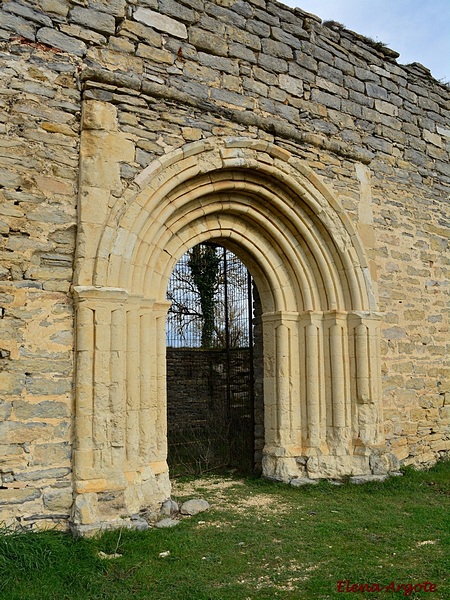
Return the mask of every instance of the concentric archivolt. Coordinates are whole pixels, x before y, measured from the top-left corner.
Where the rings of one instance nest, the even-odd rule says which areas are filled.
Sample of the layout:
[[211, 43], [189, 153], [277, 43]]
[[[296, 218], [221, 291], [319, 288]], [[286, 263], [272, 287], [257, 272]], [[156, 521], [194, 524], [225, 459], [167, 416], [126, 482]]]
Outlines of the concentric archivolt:
[[375, 309], [365, 257], [354, 228], [332, 194], [304, 164], [288, 152], [269, 143], [245, 139], [215, 140], [191, 144], [153, 163], [137, 176], [135, 182], [141, 190], [118, 201], [112, 210], [99, 244], [95, 265], [94, 285], [124, 288], [133, 294], [160, 300], [164, 298], [168, 280], [177, 261], [192, 245], [207, 240], [217, 241], [239, 255], [253, 274], [261, 294], [265, 311], [357, 310], [364, 311]]
[[346, 215], [327, 188], [300, 160], [273, 144], [245, 139], [214, 139], [191, 144], [154, 162], [141, 172], [123, 196], [110, 206], [106, 223], [101, 223], [88, 201], [101, 195], [107, 205], [117, 188], [87, 189], [80, 194], [80, 229], [75, 296], [77, 315], [76, 436], [75, 458], [77, 494], [123, 486], [132, 512], [161, 493], [148, 482], [167, 479], [166, 374], [165, 339], [167, 284], [177, 261], [193, 245], [208, 240], [224, 245], [240, 257], [253, 274], [262, 302], [265, 438], [263, 469], [266, 476], [287, 481], [301, 473], [297, 457], [307, 458], [307, 472], [314, 477], [333, 477], [352, 472], [370, 472], [370, 448], [383, 442], [380, 405], [379, 326], [366, 261], [358, 238]]

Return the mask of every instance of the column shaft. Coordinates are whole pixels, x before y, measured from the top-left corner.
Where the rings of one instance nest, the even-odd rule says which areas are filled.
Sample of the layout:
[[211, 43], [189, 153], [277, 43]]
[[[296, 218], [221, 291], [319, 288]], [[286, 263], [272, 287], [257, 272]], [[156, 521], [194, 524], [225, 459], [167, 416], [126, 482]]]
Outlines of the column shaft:
[[96, 306], [94, 316], [95, 331], [94, 370], [94, 409], [93, 430], [94, 452], [94, 467], [100, 471], [111, 464], [110, 440], [111, 430], [111, 419], [109, 394], [110, 376], [111, 342], [111, 310], [102, 306]]
[[305, 350], [306, 354], [306, 396], [308, 443], [308, 447], [320, 447], [320, 378], [319, 355], [319, 333], [316, 325], [310, 324], [306, 328], [306, 346]]
[[366, 403], [371, 400], [370, 385], [369, 356], [369, 348], [368, 329], [364, 324], [360, 323], [355, 329], [356, 374], [357, 392], [357, 398], [359, 403]]
[[289, 351], [290, 333], [287, 325], [281, 324], [276, 329], [276, 345], [277, 377], [276, 390], [277, 388], [277, 410], [278, 432], [280, 441], [283, 445], [292, 443], [290, 432], [291, 427], [290, 418], [290, 360]]
[[154, 345], [155, 341], [152, 335], [153, 325], [153, 321], [151, 312], [147, 310], [140, 315], [140, 343], [141, 347], [140, 362], [140, 400], [139, 423], [139, 453], [140, 461], [148, 462], [150, 455], [150, 451], [155, 442], [154, 438], [155, 422], [155, 417], [152, 410], [153, 403], [152, 398], [156, 381], [156, 361]]
[[116, 466], [123, 463], [125, 456], [125, 366], [124, 362], [125, 334], [125, 312], [122, 306], [116, 310], [112, 310], [111, 321], [111, 349], [110, 372], [110, 401], [111, 423], [110, 441], [111, 447], [111, 456], [112, 464]]
[[137, 306], [131, 310], [127, 312], [127, 349], [126, 372], [126, 457], [128, 462], [136, 464], [138, 456], [140, 435], [139, 426], [140, 395], [140, 389], [141, 385], [139, 368], [140, 364], [140, 347], [139, 312]]
[[330, 328], [330, 356], [331, 370], [332, 392], [332, 398], [333, 426], [339, 428], [344, 428], [346, 425], [346, 400], [345, 377], [344, 365], [343, 342], [343, 331], [341, 325], [333, 324]]

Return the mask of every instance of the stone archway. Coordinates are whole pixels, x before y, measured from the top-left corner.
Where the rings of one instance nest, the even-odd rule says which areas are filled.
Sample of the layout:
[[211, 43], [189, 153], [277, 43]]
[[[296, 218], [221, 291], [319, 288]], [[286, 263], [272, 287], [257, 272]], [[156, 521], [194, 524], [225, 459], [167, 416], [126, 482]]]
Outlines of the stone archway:
[[74, 292], [77, 310], [76, 436], [74, 464], [76, 498], [74, 520], [79, 531], [103, 523], [115, 525], [120, 514], [132, 514], [143, 506], [154, 505], [171, 495], [167, 464], [165, 385], [165, 317], [168, 306], [165, 297], [168, 280], [178, 259], [193, 245], [208, 240], [224, 245], [241, 258], [250, 270], [258, 288], [263, 309], [265, 437], [263, 475], [284, 481], [304, 475], [315, 478], [371, 472], [371, 456], [382, 452], [378, 332], [379, 317], [364, 252], [352, 224], [333, 195], [304, 163], [279, 147], [264, 141], [241, 138], [211, 139], [190, 144], [148, 165], [125, 191], [120, 188], [119, 163], [132, 160], [131, 144], [117, 129], [113, 106], [88, 100], [84, 105], [80, 184], [80, 226]]

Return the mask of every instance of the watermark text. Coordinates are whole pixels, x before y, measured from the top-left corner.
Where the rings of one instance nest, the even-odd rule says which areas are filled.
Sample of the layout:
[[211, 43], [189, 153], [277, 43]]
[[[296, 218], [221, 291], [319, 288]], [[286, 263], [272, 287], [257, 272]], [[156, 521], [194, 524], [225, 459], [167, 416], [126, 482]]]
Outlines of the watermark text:
[[438, 586], [430, 581], [426, 581], [414, 583], [397, 583], [392, 580], [388, 585], [376, 583], [354, 583], [349, 580], [341, 580], [337, 582], [337, 591], [342, 593], [375, 592], [402, 592], [405, 597], [409, 596], [414, 592], [435, 592]]

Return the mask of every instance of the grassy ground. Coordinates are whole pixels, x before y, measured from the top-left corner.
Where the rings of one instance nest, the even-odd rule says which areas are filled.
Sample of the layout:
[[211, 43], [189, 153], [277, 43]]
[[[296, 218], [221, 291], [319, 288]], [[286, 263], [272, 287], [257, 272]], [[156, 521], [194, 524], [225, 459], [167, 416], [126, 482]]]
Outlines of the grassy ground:
[[[447, 600], [450, 596], [450, 462], [442, 462], [428, 472], [406, 471], [404, 476], [361, 486], [348, 484], [338, 487], [326, 483], [298, 489], [257, 479], [209, 478], [176, 484], [174, 494], [178, 500], [195, 497], [208, 498], [212, 505], [210, 511], [185, 519], [174, 529], [152, 529], [145, 532], [115, 531], [91, 540], [75, 539], [56, 532], [0, 536], [0, 600], [194, 600], [315, 599], [354, 598], [356, 591], [344, 591], [355, 584], [370, 584], [372, 590], [355, 595], [377, 600], [402, 597]], [[426, 582], [436, 586], [435, 592], [413, 591], [409, 586]], [[123, 555], [113, 560], [101, 559], [99, 552]]]

